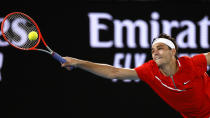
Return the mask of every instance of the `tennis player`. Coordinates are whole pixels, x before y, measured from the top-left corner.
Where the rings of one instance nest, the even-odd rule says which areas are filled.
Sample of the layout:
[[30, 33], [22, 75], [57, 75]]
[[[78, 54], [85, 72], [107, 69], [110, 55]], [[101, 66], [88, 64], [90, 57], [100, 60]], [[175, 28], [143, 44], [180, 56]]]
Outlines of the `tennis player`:
[[134, 69], [118, 68], [105, 64], [94, 63], [89, 61], [81, 60], [69, 57], [63, 57], [68, 61], [61, 66], [68, 69], [69, 66], [74, 66], [81, 69], [85, 70], [97, 75], [105, 78], [116, 79], [126, 79], [130, 78], [131, 80], [140, 79], [148, 84], [164, 101], [177, 111], [185, 118], [210, 118], [210, 78], [206, 72], [207, 70], [207, 65], [210, 65], [210, 52], [196, 55], [192, 57], [183, 56], [178, 58], [177, 55], [178, 48], [175, 39], [165, 34], [161, 34], [153, 40], [151, 50], [153, 59]]

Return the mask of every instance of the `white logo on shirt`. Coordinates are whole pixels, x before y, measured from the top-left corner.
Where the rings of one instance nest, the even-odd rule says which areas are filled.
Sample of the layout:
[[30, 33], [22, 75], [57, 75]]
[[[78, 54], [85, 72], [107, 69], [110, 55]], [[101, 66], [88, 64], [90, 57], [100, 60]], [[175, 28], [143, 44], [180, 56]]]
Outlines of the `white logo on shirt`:
[[192, 80], [189, 80], [183, 83], [185, 85], [191, 81]]

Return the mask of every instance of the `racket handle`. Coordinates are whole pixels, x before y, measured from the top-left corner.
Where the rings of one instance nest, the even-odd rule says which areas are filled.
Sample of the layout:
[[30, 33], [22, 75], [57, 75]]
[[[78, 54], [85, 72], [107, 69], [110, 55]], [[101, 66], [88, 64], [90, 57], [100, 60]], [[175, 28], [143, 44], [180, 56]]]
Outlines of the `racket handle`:
[[[53, 58], [57, 60], [58, 61], [63, 64], [63, 63], [67, 62], [64, 58], [57, 53], [55, 52], [52, 53]], [[68, 67], [70, 68], [71, 71], [73, 68], [73, 66]]]

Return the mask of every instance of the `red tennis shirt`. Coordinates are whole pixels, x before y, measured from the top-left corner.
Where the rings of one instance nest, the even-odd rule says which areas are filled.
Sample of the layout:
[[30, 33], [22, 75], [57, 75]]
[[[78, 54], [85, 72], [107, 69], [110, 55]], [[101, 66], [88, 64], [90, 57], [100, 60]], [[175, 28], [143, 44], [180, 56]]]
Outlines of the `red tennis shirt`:
[[201, 54], [191, 57], [184, 56], [179, 58], [176, 63], [179, 65], [179, 70], [172, 76], [171, 77], [163, 75], [160, 71], [155, 61], [151, 60], [136, 68], [135, 69], [140, 79], [148, 84], [164, 101], [177, 111], [185, 118], [210, 118], [210, 77], [206, 74], [207, 68], [207, 61], [204, 55]]

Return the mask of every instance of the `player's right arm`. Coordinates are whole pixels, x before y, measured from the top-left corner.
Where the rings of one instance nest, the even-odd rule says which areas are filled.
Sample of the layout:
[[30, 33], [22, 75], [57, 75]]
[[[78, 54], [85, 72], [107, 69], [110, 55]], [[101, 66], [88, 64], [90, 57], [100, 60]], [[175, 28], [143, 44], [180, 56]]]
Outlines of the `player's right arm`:
[[64, 67], [68, 70], [69, 70], [69, 66], [73, 66], [77, 68], [79, 68], [94, 74], [105, 78], [112, 79], [122, 79], [120, 80], [127, 79], [134, 80], [138, 79], [138, 76], [135, 70], [133, 69], [121, 68], [117, 68], [113, 66], [106, 64], [95, 63], [93, 62], [82, 60], [70, 57], [63, 57], [67, 62], [63, 64], [62, 63], [62, 67]]

